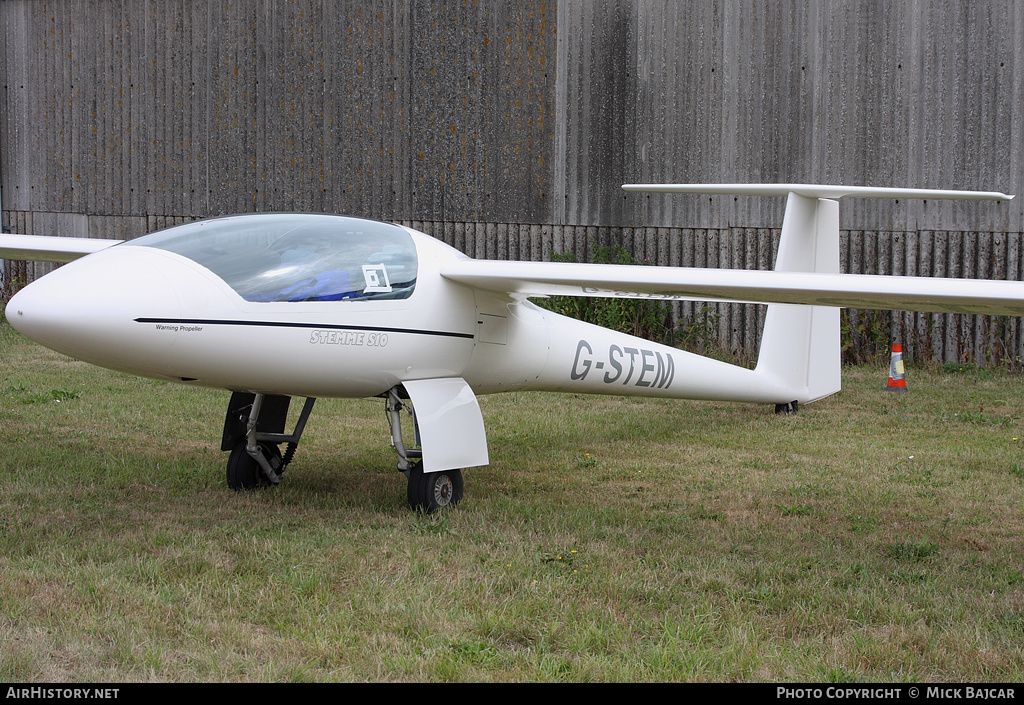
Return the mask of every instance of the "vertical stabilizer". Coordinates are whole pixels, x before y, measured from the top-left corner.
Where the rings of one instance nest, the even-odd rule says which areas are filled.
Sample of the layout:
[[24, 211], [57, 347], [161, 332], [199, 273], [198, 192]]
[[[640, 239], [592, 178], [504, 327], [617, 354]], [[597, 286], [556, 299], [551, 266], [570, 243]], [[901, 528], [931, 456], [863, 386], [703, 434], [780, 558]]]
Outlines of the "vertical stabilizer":
[[[778, 400], [782, 403], [794, 400], [805, 402], [813, 401], [837, 392], [841, 388], [840, 351], [840, 308], [776, 304], [768, 307], [757, 366], [757, 373], [778, 378], [786, 387], [794, 390], [793, 400]], [[839, 232], [838, 201], [801, 195], [789, 192], [775, 269], [779, 272], [839, 273]]]

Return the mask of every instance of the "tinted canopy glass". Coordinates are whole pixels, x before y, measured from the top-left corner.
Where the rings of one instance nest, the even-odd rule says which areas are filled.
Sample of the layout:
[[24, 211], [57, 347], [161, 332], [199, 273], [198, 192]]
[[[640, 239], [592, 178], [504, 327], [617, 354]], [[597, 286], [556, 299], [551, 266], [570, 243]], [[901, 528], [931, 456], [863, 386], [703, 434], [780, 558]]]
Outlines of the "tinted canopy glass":
[[400, 227], [385, 223], [341, 216], [281, 214], [252, 214], [199, 221], [157, 232], [128, 242], [126, 246], [144, 246], [167, 250], [191, 259], [216, 274], [246, 300], [256, 302], [369, 300], [406, 298], [411, 295], [416, 282], [417, 260], [415, 246], [409, 233]]

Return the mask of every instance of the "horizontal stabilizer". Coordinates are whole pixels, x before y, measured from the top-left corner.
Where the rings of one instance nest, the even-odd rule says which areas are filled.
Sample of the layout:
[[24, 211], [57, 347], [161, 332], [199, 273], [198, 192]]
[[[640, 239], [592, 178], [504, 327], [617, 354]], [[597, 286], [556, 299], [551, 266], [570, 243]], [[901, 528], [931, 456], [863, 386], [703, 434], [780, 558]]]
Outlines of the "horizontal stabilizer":
[[92, 238], [59, 237], [15, 234], [0, 235], [0, 259], [43, 261], [66, 263], [119, 243], [122, 240]]
[[998, 192], [926, 189], [869, 187], [832, 185], [790, 184], [628, 184], [621, 186], [623, 190], [634, 192], [692, 194], [748, 195], [755, 196], [786, 196], [791, 193], [810, 198], [840, 199], [844, 197], [906, 199], [1008, 200], [1012, 200], [1013, 196]]

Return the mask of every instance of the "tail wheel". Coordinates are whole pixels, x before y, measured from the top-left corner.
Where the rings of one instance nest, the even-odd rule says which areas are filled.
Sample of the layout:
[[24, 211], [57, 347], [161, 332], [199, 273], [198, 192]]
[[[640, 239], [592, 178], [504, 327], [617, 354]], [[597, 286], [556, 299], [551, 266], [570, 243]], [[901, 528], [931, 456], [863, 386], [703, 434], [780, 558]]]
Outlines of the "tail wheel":
[[[272, 484], [264, 475], [256, 460], [247, 451], [245, 438], [236, 443], [228, 459], [226, 472], [227, 484], [229, 488], [238, 491], [254, 489]], [[282, 465], [282, 455], [278, 445], [270, 443], [259, 443], [260, 449], [273, 468], [279, 472]]]
[[420, 511], [426, 513], [432, 513], [444, 507], [454, 507], [461, 501], [464, 491], [464, 483], [462, 474], [460, 470], [448, 470], [430, 473], [423, 472], [421, 463], [417, 463], [409, 472], [407, 497], [410, 507], [415, 511]]
[[799, 406], [798, 401], [794, 400], [794, 401], [782, 404], [775, 404], [775, 414], [788, 415], [794, 415], [798, 413]]

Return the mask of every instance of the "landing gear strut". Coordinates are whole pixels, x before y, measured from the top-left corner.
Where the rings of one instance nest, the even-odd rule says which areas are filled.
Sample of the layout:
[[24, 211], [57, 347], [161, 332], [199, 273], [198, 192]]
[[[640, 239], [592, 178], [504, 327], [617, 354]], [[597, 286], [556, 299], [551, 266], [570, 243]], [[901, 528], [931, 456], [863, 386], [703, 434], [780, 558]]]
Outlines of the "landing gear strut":
[[[407, 398], [403, 399], [401, 387], [394, 387], [388, 391], [386, 399], [386, 408], [392, 439], [392, 445], [398, 456], [398, 470], [405, 474], [408, 480], [407, 497], [410, 506], [415, 512], [432, 513], [444, 507], [455, 507], [461, 500], [464, 493], [464, 481], [460, 470], [454, 469], [425, 473], [422, 468], [422, 449], [420, 445], [419, 431], [414, 408]], [[401, 423], [401, 413], [404, 409], [412, 418], [415, 447], [407, 447], [402, 436]]]
[[[231, 398], [225, 420], [222, 450], [230, 451], [226, 472], [228, 486], [237, 491], [277, 485], [292, 458], [316, 399], [307, 397], [292, 434], [284, 433], [290, 397], [236, 392]], [[403, 387], [397, 385], [381, 396], [385, 397], [392, 444], [398, 456], [398, 470], [408, 477], [407, 498], [412, 510], [430, 513], [442, 508], [456, 506], [464, 495], [464, 482], [460, 469], [448, 469], [429, 473], [423, 471], [423, 455], [415, 411]], [[408, 448], [403, 438], [401, 424], [403, 410], [412, 418], [414, 443]], [[281, 452], [281, 443], [287, 443], [285, 453]]]
[[[221, 449], [231, 451], [227, 465], [227, 485], [236, 491], [252, 489], [261, 486], [279, 484], [283, 473], [292, 458], [316, 399], [307, 397], [293, 433], [285, 434], [284, 429], [290, 397], [273, 395], [234, 393], [229, 403]], [[287, 449], [282, 456], [280, 443], [288, 443]]]

